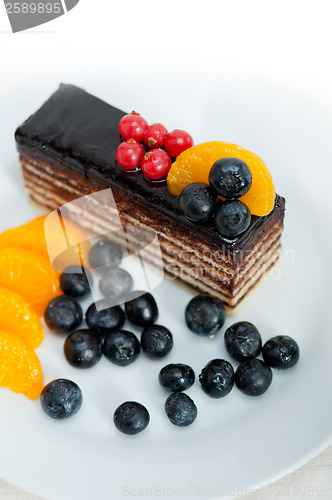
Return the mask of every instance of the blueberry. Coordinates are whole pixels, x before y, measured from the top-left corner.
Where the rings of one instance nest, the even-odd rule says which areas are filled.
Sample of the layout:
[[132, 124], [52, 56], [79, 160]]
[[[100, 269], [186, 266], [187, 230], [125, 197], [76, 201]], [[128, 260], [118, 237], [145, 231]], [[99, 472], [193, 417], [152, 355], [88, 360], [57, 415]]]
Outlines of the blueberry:
[[118, 305], [114, 306], [109, 304], [111, 303], [107, 300], [100, 300], [95, 303], [91, 304], [86, 313], [86, 320], [88, 325], [90, 329], [101, 335], [105, 335], [109, 333], [122, 327], [125, 321], [125, 315], [123, 309]]
[[202, 388], [206, 394], [213, 398], [221, 398], [226, 396], [232, 390], [234, 383], [234, 371], [232, 365], [228, 361], [221, 359], [215, 359], [207, 363], [200, 374], [199, 378]]
[[92, 283], [92, 277], [91, 273], [87, 270], [83, 269], [79, 266], [69, 266], [60, 276], [60, 287], [63, 292], [67, 295], [74, 297], [81, 298], [91, 292], [89, 282]]
[[47, 415], [55, 419], [64, 419], [75, 415], [81, 407], [82, 403], [82, 394], [81, 390], [77, 384], [67, 379], [56, 379], [46, 385], [42, 390], [40, 398], [42, 408]]
[[149, 293], [142, 291], [136, 291], [132, 293], [130, 298], [125, 304], [125, 310], [129, 321], [136, 325], [144, 327], [152, 325], [157, 319], [159, 314], [157, 305], [153, 296]]
[[115, 331], [108, 334], [105, 339], [103, 345], [103, 352], [107, 359], [112, 362], [120, 366], [126, 366], [130, 364], [136, 360], [140, 352], [140, 344], [138, 339], [132, 332], [123, 330]]
[[50, 329], [58, 333], [69, 333], [78, 327], [82, 321], [82, 311], [81, 307], [74, 298], [64, 295], [56, 297], [49, 302], [44, 314], [45, 322]]
[[146, 353], [152, 357], [163, 357], [169, 353], [173, 346], [173, 337], [170, 331], [166, 327], [159, 325], [152, 325], [145, 328], [142, 333], [141, 338], [141, 347]]
[[182, 392], [174, 392], [167, 398], [165, 404], [165, 408], [166, 414], [171, 422], [175, 425], [182, 427], [188, 426], [194, 422], [197, 416], [197, 408], [193, 400], [186, 394]]
[[191, 367], [185, 364], [177, 363], [179, 364], [170, 364], [164, 367], [160, 370], [159, 377], [159, 381], [162, 386], [167, 390], [171, 392], [180, 392], [186, 390], [191, 387], [194, 383], [195, 379], [195, 373]]
[[115, 410], [113, 418], [114, 424], [117, 429], [125, 434], [130, 435], [134, 435], [144, 430], [148, 425], [150, 420], [150, 416], [148, 410], [141, 404], [137, 402], [132, 401], [128, 401], [123, 403]]
[[216, 161], [211, 168], [209, 176], [209, 181], [212, 188], [220, 195], [227, 199], [238, 198], [244, 195], [250, 188], [252, 184], [252, 177], [251, 172], [247, 164], [243, 161], [241, 159], [229, 157], [230, 158], [223, 158]]
[[189, 302], [185, 310], [185, 320], [188, 327], [191, 331], [199, 335], [206, 336], [210, 336], [216, 333], [224, 323], [225, 319], [225, 310], [222, 302], [218, 298], [207, 295], [198, 295]]
[[213, 191], [209, 185], [197, 182], [190, 184], [183, 189], [179, 197], [179, 207], [185, 214], [189, 220], [200, 222], [209, 220], [213, 213], [215, 212], [217, 204], [217, 194]]
[[270, 367], [280, 369], [287, 369], [293, 367], [297, 363], [299, 359], [300, 353], [299, 347], [295, 340], [288, 336], [277, 336], [268, 340], [264, 345], [262, 351], [263, 357], [265, 361]]
[[99, 335], [93, 331], [88, 329], [81, 329], [70, 334], [66, 339], [64, 345], [64, 351], [67, 361], [73, 366], [77, 368], [89, 368], [98, 363], [102, 355], [102, 343]]
[[251, 218], [250, 213], [246, 205], [238, 200], [226, 200], [224, 203], [220, 204], [216, 212], [215, 217], [215, 224], [220, 233], [227, 238], [233, 238], [244, 232], [248, 228], [250, 224]]
[[259, 396], [265, 393], [272, 381], [272, 370], [265, 362], [256, 358], [254, 358], [249, 360], [242, 362], [237, 369], [235, 375], [235, 382], [240, 391], [249, 396]]
[[111, 268], [101, 279], [99, 283], [99, 288], [103, 295], [107, 297], [114, 302], [119, 303], [125, 302], [126, 299], [133, 286], [133, 279], [131, 275], [126, 271], [122, 269], [118, 268]]
[[227, 329], [224, 336], [226, 348], [229, 354], [236, 360], [241, 362], [255, 357], [260, 354], [262, 346], [262, 340], [259, 332], [255, 326], [249, 322], [243, 321], [234, 324]]
[[95, 269], [104, 266], [117, 265], [121, 262], [122, 256], [122, 247], [117, 243], [108, 239], [102, 239], [92, 246], [88, 256], [90, 265]]

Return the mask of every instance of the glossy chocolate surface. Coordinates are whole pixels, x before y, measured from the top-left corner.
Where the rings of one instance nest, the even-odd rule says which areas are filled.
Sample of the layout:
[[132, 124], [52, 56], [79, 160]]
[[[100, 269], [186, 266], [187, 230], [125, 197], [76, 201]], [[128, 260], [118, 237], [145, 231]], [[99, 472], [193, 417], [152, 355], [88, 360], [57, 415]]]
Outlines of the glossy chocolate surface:
[[87, 180], [96, 179], [103, 186], [117, 188], [128, 196], [144, 204], [150, 210], [157, 211], [165, 216], [174, 218], [189, 231], [198, 231], [209, 240], [235, 250], [243, 248], [260, 227], [268, 224], [271, 216], [278, 210], [283, 218], [285, 200], [277, 195], [274, 209], [268, 216], [262, 217], [253, 216], [249, 227], [243, 234], [231, 240], [225, 239], [214, 226], [213, 220], [206, 223], [195, 223], [188, 220], [178, 207], [178, 199], [170, 194], [165, 181], [159, 182], [152, 182], [145, 178], [142, 172], [129, 173], [121, 169], [116, 163], [115, 152], [121, 140], [118, 130], [119, 121], [126, 113], [87, 93], [78, 87], [62, 84], [41, 108], [20, 126], [15, 133], [18, 150], [41, 159], [51, 159], [84, 176]]

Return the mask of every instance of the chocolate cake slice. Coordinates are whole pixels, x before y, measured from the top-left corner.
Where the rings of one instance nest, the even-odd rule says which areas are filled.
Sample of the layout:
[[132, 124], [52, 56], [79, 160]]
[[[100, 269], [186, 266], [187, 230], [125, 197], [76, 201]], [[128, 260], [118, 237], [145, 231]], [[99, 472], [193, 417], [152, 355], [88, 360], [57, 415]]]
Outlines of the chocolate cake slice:
[[[126, 172], [117, 165], [115, 153], [121, 139], [118, 130], [118, 122], [126, 113], [112, 106], [74, 86], [63, 84], [41, 107], [17, 129], [15, 135], [26, 187], [33, 201], [45, 208], [52, 210], [83, 196], [111, 189], [123, 229], [131, 228], [126, 235], [132, 250], [138, 242], [134, 231], [152, 230], [158, 237], [164, 263], [164, 271], [167, 276], [181, 281], [195, 290], [217, 296], [230, 308], [236, 307], [259, 281], [265, 273], [279, 258], [285, 206], [285, 199], [277, 195], [274, 208], [269, 215], [262, 217], [252, 216], [250, 225], [244, 233], [233, 239], [224, 238], [211, 221], [202, 223], [190, 222], [179, 208], [178, 199], [170, 194], [165, 181], [153, 182], [145, 178], [141, 172]], [[100, 234], [113, 231], [115, 239], [119, 233], [118, 218], [114, 217], [105, 197], [101, 196], [85, 206], [82, 202], [79, 211], [74, 203], [66, 205], [72, 218], [86, 228]], [[148, 257], [153, 264], [154, 260], [153, 250]]]

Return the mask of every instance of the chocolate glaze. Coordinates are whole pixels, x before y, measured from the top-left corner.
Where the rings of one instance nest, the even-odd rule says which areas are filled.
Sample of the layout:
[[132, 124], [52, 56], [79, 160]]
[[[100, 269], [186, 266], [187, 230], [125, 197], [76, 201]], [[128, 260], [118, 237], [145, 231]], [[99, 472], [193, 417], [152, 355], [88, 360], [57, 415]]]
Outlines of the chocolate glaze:
[[15, 135], [18, 150], [45, 161], [49, 158], [91, 180], [96, 180], [103, 187], [114, 187], [125, 193], [131, 198], [145, 204], [149, 209], [176, 219], [178, 223], [190, 232], [200, 232], [202, 236], [216, 244], [240, 252], [258, 230], [268, 224], [271, 216], [276, 211], [280, 211], [280, 218], [283, 218], [285, 199], [277, 195], [274, 209], [268, 216], [262, 217], [252, 216], [250, 227], [242, 234], [231, 240], [224, 238], [215, 227], [213, 220], [206, 223], [193, 223], [180, 211], [177, 198], [170, 195], [165, 181], [155, 183], [147, 180], [141, 172], [127, 173], [116, 164], [115, 151], [121, 140], [118, 130], [119, 121], [126, 113], [108, 104], [73, 85], [62, 84], [41, 108], [17, 128]]

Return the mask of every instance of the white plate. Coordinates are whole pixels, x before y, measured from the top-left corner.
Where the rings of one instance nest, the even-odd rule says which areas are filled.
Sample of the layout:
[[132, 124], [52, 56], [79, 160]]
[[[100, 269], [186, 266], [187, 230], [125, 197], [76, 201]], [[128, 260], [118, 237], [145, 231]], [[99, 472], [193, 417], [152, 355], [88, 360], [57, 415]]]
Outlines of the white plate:
[[[287, 209], [281, 265], [256, 290], [213, 340], [200, 338], [188, 331], [183, 320], [184, 308], [192, 295], [169, 281], [164, 281], [154, 292], [160, 311], [159, 323], [168, 326], [174, 334], [175, 346], [165, 360], [151, 361], [142, 354], [134, 364], [126, 368], [119, 368], [104, 359], [93, 369], [82, 371], [69, 367], [62, 353], [63, 338], [49, 332], [38, 351], [45, 374], [45, 383], [59, 377], [66, 377], [77, 382], [83, 390], [84, 406], [74, 418], [61, 422], [50, 419], [42, 411], [38, 400], [33, 402], [6, 389], [0, 390], [0, 475], [5, 479], [44, 498], [55, 500], [107, 500], [124, 496], [188, 496], [192, 499], [208, 496], [231, 498], [268, 483], [300, 466], [332, 442], [332, 383], [330, 363], [332, 340], [330, 332], [331, 308], [330, 226], [327, 222], [328, 201], [318, 194], [328, 191], [328, 168], [330, 164], [326, 143], [331, 117], [310, 103], [280, 90], [247, 83], [240, 93], [236, 86], [219, 82], [214, 93], [193, 112], [187, 107], [185, 117], [181, 116], [181, 97], [175, 98], [174, 104], [181, 119], [181, 127], [193, 131], [196, 141], [219, 139], [233, 141], [258, 152], [270, 166], [278, 192], [286, 196]], [[274, 372], [274, 380], [268, 392], [260, 398], [245, 397], [235, 388], [225, 399], [213, 400], [204, 395], [197, 382], [188, 392], [198, 406], [199, 416], [192, 426], [181, 430], [169, 423], [162, 407], [167, 395], [158, 385], [157, 375], [161, 367], [170, 362], [186, 362], [194, 367], [197, 379], [201, 368], [212, 358], [228, 357], [223, 344], [223, 333], [226, 327], [238, 320], [249, 320], [258, 326], [264, 341], [276, 334], [290, 335], [299, 342], [302, 357], [295, 368], [284, 373]], [[2, 229], [25, 222], [41, 212], [30, 204], [24, 191], [13, 136], [14, 128], [40, 105], [58, 83], [49, 80], [24, 87], [2, 97], [0, 139], [2, 144], [0, 198]], [[129, 437], [118, 432], [112, 422], [113, 412], [120, 403], [130, 399], [141, 401], [150, 410], [151, 420], [149, 427], [140, 435]], [[131, 109], [120, 81], [109, 79], [102, 85], [83, 76], [80, 82], [90, 91], [121, 107]], [[161, 102], [157, 113], [142, 89], [135, 90], [136, 107], [151, 121], [156, 118], [175, 128], [167, 102]]]

